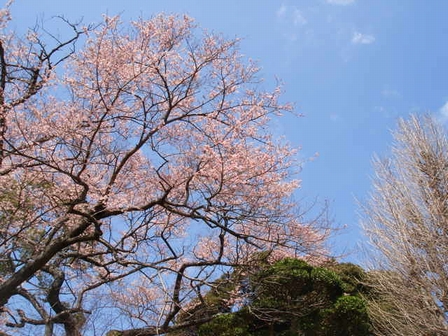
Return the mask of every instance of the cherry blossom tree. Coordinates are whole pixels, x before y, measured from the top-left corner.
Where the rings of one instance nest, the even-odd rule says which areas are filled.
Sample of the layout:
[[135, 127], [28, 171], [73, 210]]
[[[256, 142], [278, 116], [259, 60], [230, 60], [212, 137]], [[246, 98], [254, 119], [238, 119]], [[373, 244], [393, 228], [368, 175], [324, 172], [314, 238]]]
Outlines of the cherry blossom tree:
[[280, 89], [262, 92], [257, 66], [240, 55], [237, 40], [227, 40], [199, 29], [189, 17], [158, 15], [149, 20], [141, 19], [125, 25], [118, 17], [107, 17], [96, 27], [82, 27], [68, 23], [74, 35], [64, 40], [51, 35], [46, 37], [34, 29], [23, 39], [8, 31], [9, 10], [1, 12], [0, 69], [0, 281], [1, 333], [66, 334], [158, 335], [185, 326], [175, 322], [176, 318], [201, 291], [228, 268], [245, 264], [256, 251], [270, 251], [273, 259], [291, 256], [312, 259], [322, 256], [327, 223], [323, 216], [308, 222], [291, 196], [300, 185], [296, 177], [299, 164], [295, 150], [270, 133], [270, 118], [292, 110], [291, 105], [279, 103]]

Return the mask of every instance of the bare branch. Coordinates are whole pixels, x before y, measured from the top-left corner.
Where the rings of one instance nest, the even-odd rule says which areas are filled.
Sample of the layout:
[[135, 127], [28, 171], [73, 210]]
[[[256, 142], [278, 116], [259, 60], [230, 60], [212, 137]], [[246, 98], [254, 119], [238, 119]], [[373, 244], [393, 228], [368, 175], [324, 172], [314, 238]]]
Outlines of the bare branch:
[[445, 130], [428, 116], [424, 117], [413, 116], [408, 120], [400, 120], [399, 129], [394, 134], [395, 141], [390, 160], [376, 160], [375, 167], [374, 189], [368, 203], [364, 209], [365, 213], [363, 225], [374, 249], [371, 254], [374, 267], [371, 278], [371, 285], [378, 294], [379, 299], [371, 299], [371, 310], [380, 334], [408, 335], [443, 334], [448, 332], [448, 271], [446, 264], [448, 256], [448, 141]]

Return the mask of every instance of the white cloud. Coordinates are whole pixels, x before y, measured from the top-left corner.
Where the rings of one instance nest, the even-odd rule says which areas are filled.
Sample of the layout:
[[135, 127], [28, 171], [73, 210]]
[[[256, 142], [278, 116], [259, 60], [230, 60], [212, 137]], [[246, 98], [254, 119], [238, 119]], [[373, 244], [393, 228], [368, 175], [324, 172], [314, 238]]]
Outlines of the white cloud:
[[353, 33], [352, 42], [354, 44], [370, 44], [374, 42], [375, 41], [375, 37], [372, 35], [363, 34], [358, 32]]
[[356, 1], [354, 0], [327, 0], [326, 2], [330, 4], [339, 5], [345, 5], [343, 6], [352, 4]]
[[284, 4], [282, 4], [280, 8], [277, 10], [276, 15], [279, 18], [283, 18], [285, 15], [287, 10], [287, 6]]
[[340, 115], [335, 113], [331, 113], [329, 117], [331, 121], [335, 122], [339, 120], [340, 119]]
[[303, 15], [301, 11], [296, 8], [295, 7], [292, 16], [293, 14], [293, 21], [294, 25], [304, 25], [308, 22], [307, 21]]
[[396, 90], [388, 89], [386, 88], [381, 91], [382, 96], [389, 99], [397, 98], [401, 98], [401, 96], [400, 92]]
[[277, 18], [293, 24], [295, 26], [301, 26], [307, 24], [307, 21], [302, 12], [297, 7], [293, 6], [288, 6], [284, 4], [283, 4], [277, 9], [276, 14]]
[[439, 109], [439, 113], [440, 113], [442, 118], [446, 120], [447, 118], [448, 120], [448, 101]]

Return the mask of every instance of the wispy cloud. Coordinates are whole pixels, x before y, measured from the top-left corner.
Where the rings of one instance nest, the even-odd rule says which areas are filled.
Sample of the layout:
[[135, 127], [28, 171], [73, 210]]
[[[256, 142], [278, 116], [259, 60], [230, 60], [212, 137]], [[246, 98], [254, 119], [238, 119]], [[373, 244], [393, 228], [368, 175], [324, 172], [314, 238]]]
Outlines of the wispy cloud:
[[292, 15], [294, 25], [303, 25], [307, 24], [307, 22], [306, 18], [305, 18], [300, 10], [296, 8], [294, 8]]
[[352, 4], [356, 1], [354, 0], [326, 0], [327, 3], [337, 5], [343, 5], [343, 6]]
[[397, 98], [401, 98], [401, 94], [400, 92], [396, 90], [388, 89], [386, 88], [381, 91], [382, 96], [389, 99]]
[[278, 18], [282, 18], [286, 15], [287, 7], [285, 4], [282, 4], [276, 12], [277, 19]]
[[334, 122], [338, 121], [340, 119], [340, 115], [336, 113], [331, 113], [329, 116], [330, 120]]
[[307, 22], [307, 21], [301, 10], [294, 6], [288, 6], [284, 4], [283, 4], [277, 9], [276, 14], [277, 18], [287, 22], [291, 23], [295, 26], [302, 26], [308, 23]]
[[373, 35], [363, 34], [359, 32], [355, 32], [353, 35], [352, 40], [351, 40], [353, 44], [372, 44], [374, 41], [375, 43], [375, 38]]
[[440, 115], [442, 120], [445, 121], [447, 121], [448, 119], [448, 100], [439, 110]]

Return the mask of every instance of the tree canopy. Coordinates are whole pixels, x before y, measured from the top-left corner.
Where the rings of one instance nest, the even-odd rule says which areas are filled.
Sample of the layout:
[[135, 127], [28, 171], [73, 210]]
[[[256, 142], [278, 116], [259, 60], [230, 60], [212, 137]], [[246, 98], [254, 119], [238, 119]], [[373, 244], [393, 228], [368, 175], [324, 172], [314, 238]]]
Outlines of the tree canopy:
[[400, 119], [398, 129], [394, 133], [394, 142], [390, 158], [376, 160], [375, 167], [374, 187], [370, 199], [365, 205], [364, 228], [370, 239], [370, 254], [374, 270], [371, 274], [370, 283], [376, 293], [371, 299], [369, 305], [378, 335], [444, 335], [448, 333], [448, 270], [447, 266], [448, 254], [448, 140], [446, 129], [435, 120], [428, 116], [411, 116], [408, 120]]
[[211, 315], [215, 316], [211, 321], [184, 331], [172, 334], [174, 336], [192, 335], [205, 336], [229, 336], [233, 335], [246, 336], [256, 335], [296, 336], [301, 335], [312, 336], [325, 335], [352, 336], [372, 335], [366, 303], [360, 295], [368, 291], [363, 285], [366, 275], [361, 268], [352, 264], [329, 263], [324, 267], [313, 266], [302, 260], [288, 258], [269, 264], [259, 265], [250, 271], [246, 268], [243, 273], [236, 272], [221, 278], [204, 297], [203, 302], [199, 302], [182, 316], [186, 320]]
[[230, 268], [245, 264], [254, 251], [274, 251], [277, 259], [286, 256], [318, 258], [326, 252], [321, 246], [328, 226], [325, 220], [306, 221], [291, 194], [301, 185], [296, 176], [299, 166], [294, 148], [273, 137], [269, 130], [270, 118], [292, 110], [291, 105], [280, 102], [281, 88], [262, 91], [257, 66], [240, 55], [237, 40], [227, 40], [199, 29], [190, 17], [160, 15], [127, 23], [116, 17], [106, 17], [100, 25], [82, 26], [63, 21], [73, 32], [65, 39], [36, 28], [19, 37], [8, 29], [10, 16], [7, 8], [1, 12], [0, 63], [0, 281], [1, 333], [27, 333], [48, 335], [65, 332], [69, 336], [118, 330], [126, 335], [157, 335], [172, 330], [177, 317], [205, 285]]

